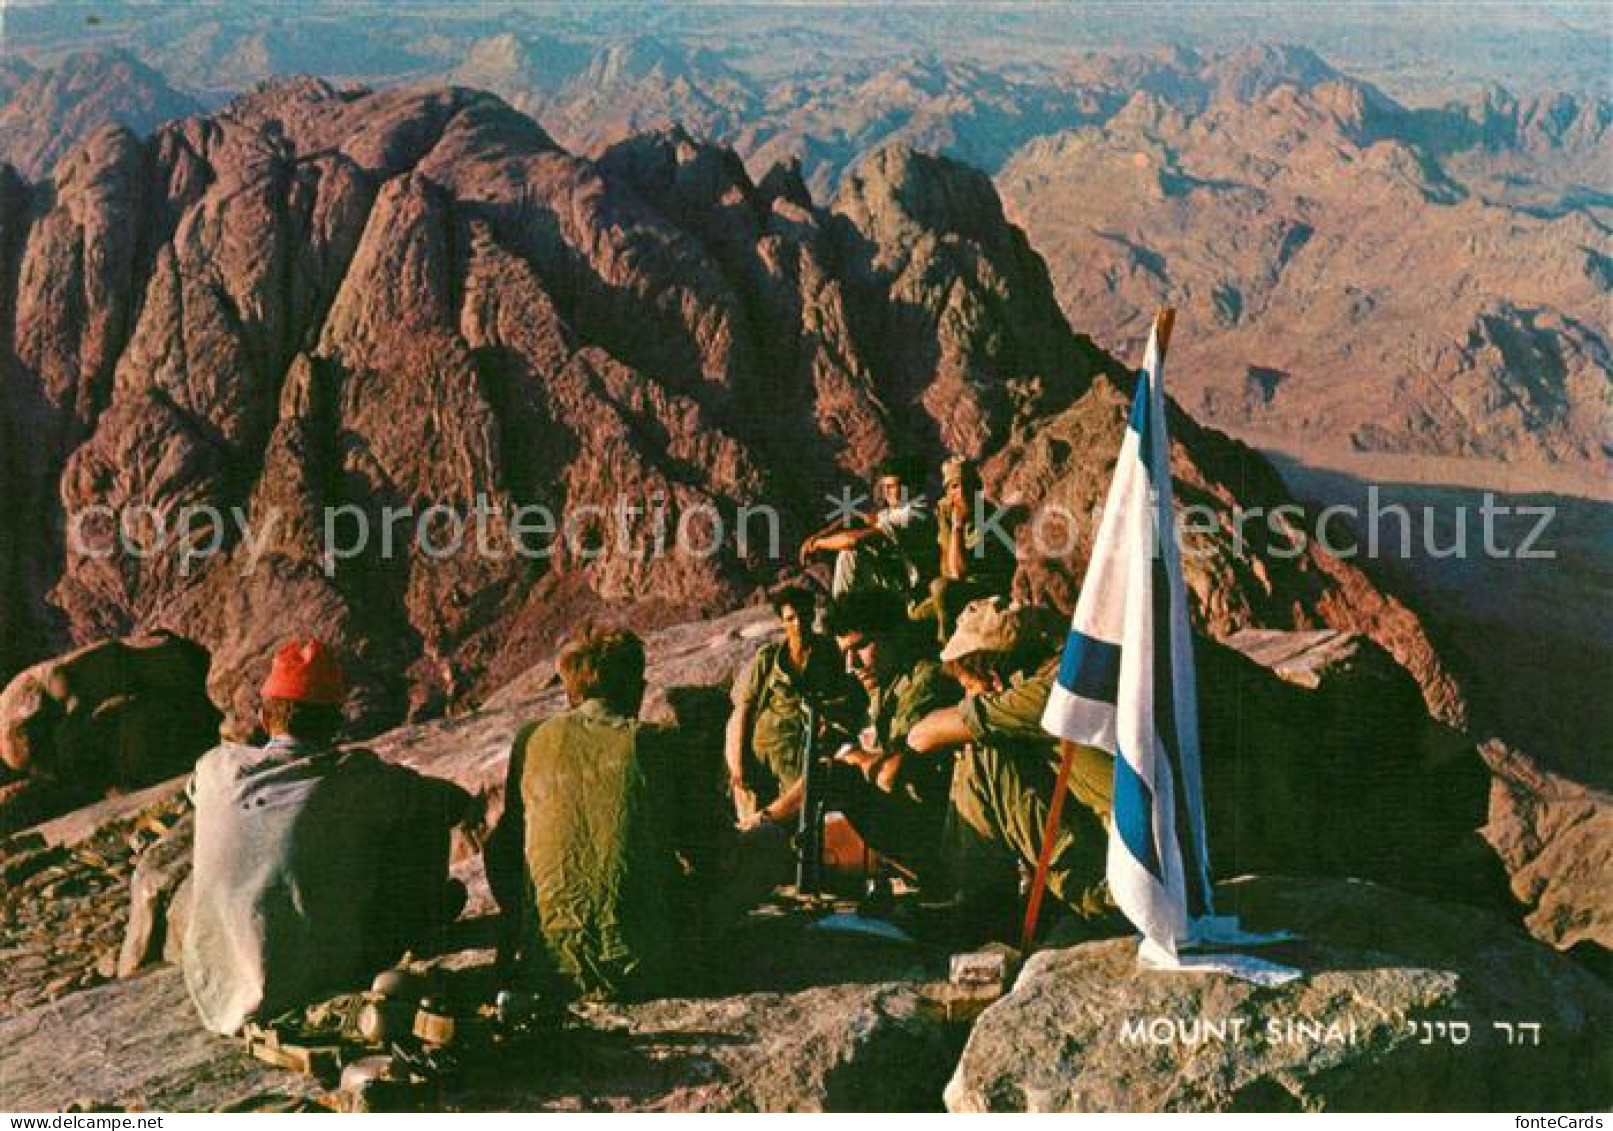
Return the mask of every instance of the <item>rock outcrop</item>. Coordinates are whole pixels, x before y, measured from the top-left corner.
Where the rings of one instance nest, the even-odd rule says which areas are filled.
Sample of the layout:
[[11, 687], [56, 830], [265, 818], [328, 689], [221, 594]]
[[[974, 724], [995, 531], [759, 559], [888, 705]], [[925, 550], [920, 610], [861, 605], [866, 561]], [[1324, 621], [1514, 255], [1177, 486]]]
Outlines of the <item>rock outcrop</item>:
[[1532, 933], [1558, 948], [1574, 953], [1606, 976], [1613, 974], [1613, 800], [1606, 792], [1584, 786], [1538, 767], [1527, 755], [1494, 741], [1481, 748], [1493, 774], [1487, 822], [1482, 833], [1508, 870], [1513, 894], [1528, 913], [1525, 921]]
[[1222, 976], [1138, 971], [1134, 940], [1112, 940], [1039, 953], [1028, 962], [1012, 991], [978, 1020], [945, 1095], [950, 1111], [1365, 1111], [1500, 1110], [1601, 1107], [1613, 1099], [1613, 1077], [1604, 1037], [1613, 1014], [1613, 992], [1591, 974], [1483, 912], [1420, 900], [1362, 883], [1261, 879], [1224, 884], [1221, 903], [1256, 929], [1295, 929], [1304, 941], [1269, 950], [1271, 958], [1300, 966], [1306, 976], [1280, 988], [1261, 988]]
[[[233, 717], [246, 716], [267, 656], [286, 633], [318, 632], [345, 646], [359, 689], [351, 710], [365, 730], [466, 706], [535, 662], [565, 626], [600, 611], [648, 627], [731, 606], [779, 575], [802, 534], [823, 524], [825, 496], [858, 484], [882, 456], [960, 451], [987, 458], [993, 480], [1033, 507], [1074, 482], [1101, 482], [1118, 435], [1125, 371], [1069, 329], [1043, 267], [981, 173], [897, 147], [873, 155], [821, 209], [788, 166], [754, 182], [734, 154], [674, 129], [627, 139], [583, 160], [495, 97], [460, 88], [362, 93], [302, 78], [267, 87], [217, 112], [161, 127], [147, 140], [108, 126], [70, 153], [17, 232], [0, 232], [6, 278], [17, 278], [3, 419], [39, 442], [11, 455], [12, 522], [28, 534], [0, 601], [30, 659], [69, 643], [162, 624], [211, 649], [213, 694]], [[1200, 621], [1217, 633], [1244, 626], [1309, 627], [1314, 619], [1370, 633], [1409, 666], [1442, 713], [1459, 712], [1453, 689], [1413, 619], [1366, 579], [1305, 553], [1294, 561], [1257, 550], [1199, 585]], [[1246, 490], [1233, 471], [1258, 459], [1182, 423], [1180, 459], [1227, 508]], [[1034, 566], [1078, 577], [1078, 545]], [[1068, 437], [1056, 421], [1072, 411], [1103, 425]], [[1237, 557], [1226, 529], [1203, 537]], [[1260, 469], [1262, 498], [1282, 489]]]
[[186, 812], [174, 825], [140, 852], [130, 880], [128, 922], [117, 957], [116, 975], [124, 979], [159, 961], [178, 962], [188, 910], [186, 902], [195, 836], [194, 812]]
[[[224, 1040], [198, 1026], [178, 968], [165, 968], [136, 979], [93, 989], [0, 1022], [0, 1039], [7, 1042], [0, 1056], [7, 1106], [20, 1111], [63, 1110], [70, 1105], [193, 1111], [277, 1106], [317, 1095], [320, 1089], [313, 1079], [270, 1067], [250, 1056], [242, 1045]], [[62, 1054], [73, 1049], [72, 1071], [64, 1071]]]
[[9, 832], [83, 805], [112, 789], [133, 790], [188, 770], [198, 756], [217, 741], [220, 715], [207, 695], [208, 656], [205, 650], [179, 636], [162, 633], [92, 644], [19, 673], [0, 694], [0, 833]]

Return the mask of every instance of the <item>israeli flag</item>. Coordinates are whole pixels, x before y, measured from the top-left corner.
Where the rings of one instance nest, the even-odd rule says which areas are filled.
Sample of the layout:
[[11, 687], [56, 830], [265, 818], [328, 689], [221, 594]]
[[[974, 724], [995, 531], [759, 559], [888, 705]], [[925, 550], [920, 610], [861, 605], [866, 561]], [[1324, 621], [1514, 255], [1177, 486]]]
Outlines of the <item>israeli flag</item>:
[[1113, 801], [1107, 856], [1107, 879], [1116, 904], [1143, 934], [1141, 957], [1146, 965], [1178, 968], [1180, 948], [1193, 943], [1274, 941], [1242, 932], [1232, 918], [1215, 917], [1210, 883], [1199, 747], [1197, 695], [1186, 592], [1175, 531], [1162, 365], [1173, 314], [1164, 310], [1153, 326], [1116, 468], [1056, 680], [1043, 716], [1044, 729], [1057, 736], [1115, 754]]

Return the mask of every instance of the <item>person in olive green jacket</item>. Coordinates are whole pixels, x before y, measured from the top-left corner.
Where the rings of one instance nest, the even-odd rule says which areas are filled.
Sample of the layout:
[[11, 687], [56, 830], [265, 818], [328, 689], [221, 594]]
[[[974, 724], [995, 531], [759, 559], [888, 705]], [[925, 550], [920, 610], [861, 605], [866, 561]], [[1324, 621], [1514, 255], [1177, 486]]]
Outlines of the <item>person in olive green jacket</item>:
[[[951, 760], [906, 758], [908, 730], [929, 713], [956, 701], [960, 692], [935, 661], [924, 656], [922, 643], [899, 595], [881, 590], [850, 592], [834, 599], [827, 610], [827, 628], [844, 658], [847, 672], [861, 685], [868, 698], [865, 727], [835, 755], [823, 786], [828, 808], [839, 811], [870, 847], [915, 876], [922, 886], [937, 878]], [[758, 814], [763, 822], [783, 823], [800, 811], [801, 793], [799, 783]]]
[[562, 647], [556, 663], [571, 709], [541, 723], [521, 728], [511, 749], [505, 815], [485, 853], [489, 880], [503, 914], [502, 961], [519, 964], [538, 988], [562, 997], [642, 998], [697, 985], [710, 974], [716, 934], [734, 923], [778, 882], [789, 860], [788, 838], [780, 828], [759, 829], [738, 838], [730, 854], [705, 869], [680, 840], [679, 807], [701, 783], [689, 780], [690, 764], [679, 756], [684, 740], [677, 732], [637, 718], [646, 687], [644, 644], [629, 631], [583, 627]]
[[668, 732], [637, 718], [645, 689], [643, 644], [628, 631], [587, 627], [573, 635], [556, 660], [571, 709], [530, 729], [512, 755], [519, 765], [528, 926], [522, 940], [529, 969], [538, 981], [570, 994], [617, 997], [651, 994], [667, 982], [678, 949], [674, 908], [677, 875], [672, 838], [672, 758]]
[[[960, 615], [958, 628], [941, 655], [947, 671], [962, 684], [967, 695], [960, 704], [935, 712], [916, 724], [907, 736], [910, 748], [919, 758], [957, 756], [949, 797], [954, 842], [949, 847], [979, 861], [994, 848], [1009, 853], [1027, 870], [1034, 870], [1040, 854], [1061, 755], [1060, 743], [1041, 727], [1041, 718], [1057, 669], [1057, 656], [1025, 674], [1028, 611], [999, 598], [974, 601]], [[1098, 925], [1113, 911], [1105, 882], [1108, 820], [1112, 801], [1113, 758], [1102, 750], [1078, 746], [1067, 787], [1072, 802], [1064, 805], [1050, 863], [1047, 889], [1078, 919]]]
[[736, 815], [745, 823], [759, 807], [772, 801], [800, 779], [805, 742], [806, 707], [810, 702], [821, 711], [843, 703], [852, 694], [833, 641], [812, 629], [817, 600], [810, 589], [791, 585], [776, 592], [771, 602], [784, 631], [784, 641], [763, 645], [733, 688], [733, 709], [726, 736], [726, 762]]

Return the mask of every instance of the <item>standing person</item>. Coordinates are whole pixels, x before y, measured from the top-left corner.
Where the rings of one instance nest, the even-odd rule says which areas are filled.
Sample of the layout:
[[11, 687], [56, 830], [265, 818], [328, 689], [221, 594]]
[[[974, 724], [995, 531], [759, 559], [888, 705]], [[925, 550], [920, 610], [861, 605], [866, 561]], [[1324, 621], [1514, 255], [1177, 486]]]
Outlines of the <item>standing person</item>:
[[779, 589], [770, 602], [784, 631], [784, 641], [763, 645], [734, 687], [733, 708], [726, 736], [726, 761], [735, 811], [743, 824], [762, 806], [771, 802], [801, 778], [808, 703], [820, 709], [843, 703], [851, 692], [833, 642], [813, 629], [817, 601], [812, 591], [799, 585]]
[[942, 464], [943, 495], [936, 509], [939, 548], [939, 573], [929, 584], [927, 597], [910, 610], [914, 619], [934, 618], [940, 643], [945, 645], [951, 637], [960, 611], [976, 598], [1009, 595], [1018, 563], [1014, 546], [999, 533], [981, 522], [997, 508], [985, 494], [979, 472], [973, 461], [955, 455]]
[[836, 554], [830, 593], [836, 597], [852, 592], [874, 589], [896, 592], [906, 599], [924, 592], [937, 571], [935, 520], [923, 495], [924, 473], [918, 461], [892, 459], [882, 463], [876, 475], [875, 494], [882, 507], [871, 516], [861, 516], [846, 528], [816, 533], [804, 542], [800, 551], [803, 564], [813, 556], [826, 553]]
[[315, 640], [294, 640], [278, 650], [262, 692], [261, 722], [270, 739], [263, 748], [224, 743], [201, 758], [187, 788], [196, 809], [192, 910], [183, 942], [182, 963], [187, 989], [207, 1029], [224, 1034], [342, 990], [356, 988], [457, 916], [465, 901], [464, 887], [448, 878], [449, 829], [477, 820], [480, 808], [470, 794], [452, 783], [384, 762], [368, 751], [334, 749], [347, 683], [329, 648]]

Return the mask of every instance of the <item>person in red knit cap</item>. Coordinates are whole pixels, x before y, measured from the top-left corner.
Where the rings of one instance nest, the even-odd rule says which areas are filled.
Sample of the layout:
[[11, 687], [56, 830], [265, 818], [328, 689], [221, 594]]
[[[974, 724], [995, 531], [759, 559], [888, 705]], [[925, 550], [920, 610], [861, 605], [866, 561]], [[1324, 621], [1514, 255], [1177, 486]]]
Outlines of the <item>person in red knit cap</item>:
[[262, 748], [223, 743], [199, 759], [188, 789], [196, 810], [192, 908], [181, 952], [187, 989], [207, 1029], [226, 1034], [337, 992], [365, 987], [373, 976], [456, 918], [465, 901], [464, 887], [447, 877], [450, 828], [477, 820], [480, 807], [469, 793], [452, 783], [387, 763], [368, 751], [335, 749], [348, 684], [333, 651], [317, 640], [297, 638], [277, 651], [262, 691], [260, 718], [269, 740]]

